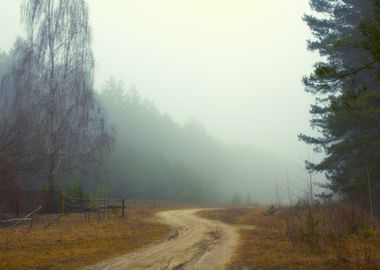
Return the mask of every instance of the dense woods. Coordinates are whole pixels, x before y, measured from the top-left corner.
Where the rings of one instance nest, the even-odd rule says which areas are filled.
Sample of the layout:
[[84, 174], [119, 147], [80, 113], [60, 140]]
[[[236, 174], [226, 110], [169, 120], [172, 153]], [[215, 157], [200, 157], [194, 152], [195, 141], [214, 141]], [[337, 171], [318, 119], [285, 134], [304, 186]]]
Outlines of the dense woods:
[[[181, 202], [230, 202], [237, 193], [244, 199], [250, 195], [252, 202], [272, 199], [272, 190], [277, 180], [285, 177], [287, 172], [294, 176], [298, 173], [297, 168], [293, 165], [264, 152], [242, 146], [230, 146], [224, 144], [207, 134], [205, 128], [197, 121], [193, 119], [182, 125], [176, 123], [168, 114], [162, 114], [152, 102], [141, 97], [135, 88], [127, 89], [120, 80], [109, 79], [94, 97], [99, 101], [96, 105], [106, 112], [104, 118], [113, 137], [113, 146], [110, 152], [101, 164], [84, 163], [82, 167], [59, 174], [58, 178], [57, 187], [66, 187], [69, 194], [85, 196], [86, 193], [98, 194], [99, 192], [108, 196], [152, 201]], [[21, 186], [36, 189], [44, 189], [47, 183], [40, 178], [40, 165], [27, 171], [28, 177], [21, 175], [16, 176]], [[1, 68], [11, 70], [12, 53], [2, 53]], [[27, 154], [22, 156], [28, 161], [35, 163], [37, 161]], [[269, 171], [264, 168], [267, 163], [273, 164], [274, 170]], [[3, 87], [3, 94], [7, 94], [10, 88]], [[17, 182], [10, 182], [11, 186], [15, 186]], [[3, 181], [10, 178], [4, 175]], [[23, 131], [29, 132], [25, 125]], [[37, 150], [32, 148], [30, 154]], [[80, 191], [84, 188], [85, 192]]]
[[[65, 188], [69, 196], [83, 196], [96, 195], [153, 201], [182, 202], [229, 202], [235, 198], [243, 198], [238, 201], [272, 201], [272, 190], [276, 182], [288, 175], [294, 179], [298, 178], [300, 171], [296, 166], [264, 152], [249, 147], [225, 145], [206, 133], [206, 129], [194, 118], [183, 125], [174, 122], [169, 115], [161, 113], [153, 103], [141, 97], [135, 89], [126, 90], [122, 83], [111, 79], [98, 91], [94, 91], [94, 60], [91, 43], [91, 29], [88, 23], [88, 7], [85, 1], [29, 1], [22, 3], [22, 19], [27, 37], [17, 39], [12, 50], [0, 54], [1, 97], [0, 166], [0, 182], [2, 190], [28, 190], [49, 192], [47, 204], [52, 204], [55, 190]], [[267, 164], [271, 164], [271, 170], [266, 170]]]
[[[271, 193], [275, 183], [276, 177], [285, 177], [287, 170], [295, 176], [296, 170], [294, 166], [275, 157], [259, 151], [241, 146], [231, 146], [225, 145], [208, 134], [203, 126], [197, 121], [193, 119], [182, 125], [176, 123], [168, 114], [162, 114], [152, 102], [141, 97], [136, 89], [132, 88], [127, 90], [121, 81], [111, 79], [102, 87], [100, 96], [108, 117], [116, 129], [115, 142], [115, 148], [106, 162], [104, 170], [104, 184], [112, 193], [129, 198], [178, 202], [231, 202], [234, 193], [239, 193], [244, 199], [251, 193], [252, 201], [262, 201], [271, 199]], [[274, 171], [267, 171], [264, 165], [270, 161], [273, 165]], [[261, 180], [268, 179], [266, 183]]]
[[[12, 50], [0, 54], [1, 97], [0, 102], [0, 183], [2, 188], [46, 189], [52, 195], [57, 188], [64, 187], [70, 190], [76, 185], [88, 192], [144, 200], [176, 202], [216, 202], [236, 200], [265, 201], [281, 200], [272, 194], [277, 183], [287, 179], [287, 188], [296, 193], [289, 183], [305, 178], [305, 173], [295, 165], [250, 147], [225, 144], [212, 137], [198, 121], [193, 118], [184, 124], [177, 123], [168, 115], [161, 112], [152, 102], [141, 97], [136, 89], [127, 89], [120, 80], [110, 79], [100, 89], [94, 90], [94, 59], [92, 51], [91, 27], [88, 22], [88, 7], [85, 1], [23, 1], [22, 18], [27, 37], [17, 39]], [[369, 205], [374, 210], [380, 205], [375, 199], [379, 195], [380, 189], [377, 161], [379, 153], [378, 125], [379, 111], [378, 89], [379, 77], [379, 49], [378, 42], [380, 29], [379, 2], [370, 0], [356, 1], [336, 1], [312, 0], [313, 15], [305, 15], [304, 19], [315, 36], [308, 44], [310, 50], [319, 52], [323, 59], [315, 65], [314, 73], [304, 79], [306, 90], [317, 97], [311, 109], [311, 124], [321, 135], [316, 137], [301, 134], [298, 138], [315, 147], [315, 151], [325, 153], [322, 162], [307, 162], [308, 172], [325, 172], [328, 180], [325, 186], [331, 193]]]

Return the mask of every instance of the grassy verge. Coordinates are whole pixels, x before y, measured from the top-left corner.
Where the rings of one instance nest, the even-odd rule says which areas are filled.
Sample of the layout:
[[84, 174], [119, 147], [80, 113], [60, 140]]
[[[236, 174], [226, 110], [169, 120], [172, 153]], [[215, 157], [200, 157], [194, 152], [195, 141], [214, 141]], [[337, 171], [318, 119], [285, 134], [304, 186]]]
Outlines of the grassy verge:
[[[52, 226], [46, 229], [42, 228], [43, 221], [41, 221], [31, 230], [27, 227], [22, 227], [12, 230], [0, 229], [0, 269], [5, 269], [9, 270], [18, 269], [75, 269], [98, 262], [111, 257], [120, 255], [134, 251], [152, 243], [164, 239], [167, 235], [169, 231], [169, 226], [155, 222], [153, 217], [157, 210], [149, 208], [134, 208], [126, 210], [126, 217], [122, 218], [115, 216], [98, 220], [95, 215], [85, 219], [83, 215], [73, 215], [63, 218], [60, 223]], [[43, 219], [50, 218], [45, 216]]]
[[[226, 223], [239, 225], [251, 225], [251, 229], [247, 229], [243, 226], [240, 230], [240, 242], [228, 269], [287, 269], [291, 270], [304, 269], [348, 269], [352, 270], [357, 269], [380, 269], [380, 237], [377, 231], [373, 232], [370, 239], [363, 240], [360, 236], [342, 231], [343, 236], [339, 242], [328, 240], [329, 234], [335, 228], [326, 226], [328, 217], [324, 211], [319, 211], [316, 219], [319, 223], [316, 233], [318, 234], [318, 250], [312, 249], [304, 225], [305, 220], [295, 219], [288, 209], [278, 210], [274, 212], [267, 209], [221, 209], [201, 212], [200, 215], [207, 218], [220, 220]], [[297, 214], [303, 218], [306, 214], [300, 209]], [[295, 234], [299, 237], [296, 241], [292, 238]], [[369, 254], [371, 258], [366, 258]]]

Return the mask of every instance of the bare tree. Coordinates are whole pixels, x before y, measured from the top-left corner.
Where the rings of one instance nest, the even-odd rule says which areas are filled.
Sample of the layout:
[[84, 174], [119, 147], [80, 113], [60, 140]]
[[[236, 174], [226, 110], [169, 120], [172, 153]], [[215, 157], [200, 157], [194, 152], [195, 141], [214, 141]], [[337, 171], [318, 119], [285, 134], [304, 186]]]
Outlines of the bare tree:
[[273, 195], [275, 203], [280, 208], [282, 206], [283, 198], [283, 194], [280, 186], [279, 185], [278, 179], [277, 178], [274, 186], [274, 188]]
[[100, 160], [109, 149], [112, 139], [112, 135], [97, 97], [93, 91], [94, 61], [91, 45], [91, 31], [88, 21], [88, 7], [85, 0], [24, 0], [22, 8], [22, 20], [26, 27], [27, 36], [25, 41], [19, 41], [16, 46], [15, 53], [15, 63], [12, 74], [13, 78], [14, 100], [13, 106], [16, 122], [23, 117], [27, 117], [29, 128], [36, 129], [40, 142], [39, 146], [34, 149], [41, 162], [41, 167], [46, 178], [49, 192], [49, 206], [53, 205], [55, 180], [57, 175], [67, 170], [75, 170], [81, 168], [88, 162]]
[[289, 180], [289, 176], [287, 172], [286, 176], [287, 190], [287, 192], [289, 203], [290, 208], [292, 209], [294, 204], [293, 201], [292, 191], [291, 190]]
[[375, 229], [376, 226], [374, 210], [374, 199], [372, 187], [371, 182], [371, 176], [368, 164], [366, 168], [367, 173], [367, 177], [368, 193], [369, 204], [371, 217], [371, 221], [373, 229]]

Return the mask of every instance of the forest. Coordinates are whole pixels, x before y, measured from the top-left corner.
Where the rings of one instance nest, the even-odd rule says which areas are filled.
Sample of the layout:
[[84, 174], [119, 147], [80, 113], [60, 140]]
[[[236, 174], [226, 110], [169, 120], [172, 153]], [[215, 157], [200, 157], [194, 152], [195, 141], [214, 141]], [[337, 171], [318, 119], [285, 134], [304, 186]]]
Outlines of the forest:
[[[44, 5], [36, 1], [25, 1], [22, 16], [27, 35], [16, 40], [11, 51], [0, 53], [1, 101], [1, 130], [0, 135], [1, 189], [19, 188], [54, 191], [63, 187], [77, 186], [92, 194], [102, 191], [110, 196], [144, 200], [176, 202], [229, 202], [235, 194], [242, 198], [249, 197], [256, 202], [273, 202], [273, 190], [280, 184], [282, 189], [290, 179], [292, 190], [310, 172], [326, 172], [327, 182], [321, 184], [327, 197], [334, 194], [374, 205], [379, 189], [376, 161], [378, 152], [377, 127], [378, 112], [377, 93], [379, 49], [377, 43], [379, 18], [377, 1], [336, 2], [314, 0], [309, 3], [317, 15], [305, 15], [304, 19], [315, 37], [308, 42], [309, 50], [319, 52], [322, 60], [316, 63], [314, 72], [303, 79], [306, 90], [316, 97], [316, 103], [311, 106], [311, 126], [322, 135], [318, 136], [299, 135], [299, 139], [314, 146], [317, 153], [325, 153], [320, 163], [307, 162], [305, 171], [295, 164], [249, 146], [223, 143], [208, 133], [206, 128], [194, 117], [182, 125], [158, 109], [154, 102], [141, 96], [136, 88], [125, 86], [122, 81], [112, 78], [106, 81], [100, 89], [94, 88], [94, 57], [91, 45], [91, 30], [88, 20], [88, 8], [83, 1], [58, 5], [52, 4], [47, 14]], [[299, 191], [294, 191], [294, 196], [300, 196]]]
[[[285, 178], [286, 174], [298, 172], [296, 166], [271, 155], [255, 149], [242, 146], [226, 145], [209, 135], [204, 127], [196, 119], [191, 119], [182, 126], [171, 119], [169, 115], [161, 113], [152, 102], [140, 96], [136, 88], [126, 89], [123, 82], [110, 78], [95, 95], [99, 106], [103, 110], [111, 145], [107, 154], [101, 161], [101, 165], [94, 167], [94, 163], [80, 164], [84, 166], [74, 170], [67, 170], [57, 173], [57, 186], [62, 187], [81, 186], [88, 193], [96, 194], [99, 190], [111, 197], [122, 197], [141, 200], [192, 203], [221, 203], [229, 202], [236, 193], [242, 200], [250, 196], [252, 202], [267, 201], [271, 200], [276, 178]], [[22, 177], [16, 182], [7, 182], [5, 188], [14, 188], [19, 185], [34, 189], [46, 188], [46, 182], [42, 172], [38, 170], [27, 170], [28, 179]], [[1, 64], [4, 74], [9, 70], [13, 52], [1, 54]], [[18, 171], [13, 167], [4, 168], [4, 179], [8, 178], [7, 174]], [[267, 171], [263, 168], [269, 162], [274, 165], [275, 171]], [[261, 179], [269, 179], [269, 182], [261, 183]], [[233, 178], [234, 182], [229, 181]]]
[[[158, 201], [182, 203], [227, 203], [233, 199], [233, 195], [238, 196], [240, 201], [250, 198], [251, 203], [268, 202], [273, 198], [273, 190], [279, 178], [283, 179], [290, 174], [296, 176], [303, 171], [289, 162], [250, 147], [223, 144], [208, 134], [205, 128], [196, 119], [191, 119], [183, 125], [176, 123], [169, 115], [161, 113], [152, 102], [140, 96], [136, 88], [126, 89], [123, 82], [110, 78], [99, 91], [93, 91], [92, 103], [83, 105], [89, 106], [87, 114], [97, 113], [91, 121], [101, 121], [101, 138], [93, 138], [99, 141], [99, 149], [91, 149], [91, 154], [85, 151], [74, 155], [83, 154], [88, 160], [79, 159], [74, 167], [60, 167], [54, 170], [53, 179], [56, 190], [62, 187], [77, 190], [75, 196], [86, 190], [82, 195], [100, 193], [107, 196], [150, 201]], [[34, 166], [37, 149], [24, 149], [22, 154], [17, 151], [21, 145], [30, 143], [17, 140], [43, 140], [42, 145], [50, 141], [39, 133], [35, 135], [35, 126], [31, 124], [33, 115], [25, 115], [28, 119], [18, 120], [13, 118], [19, 108], [14, 107], [6, 108], [5, 103], [3, 109], [3, 135], [5, 147], [10, 139], [13, 144], [4, 153], [4, 161], [2, 168], [2, 188], [7, 189], [15, 189], [21, 187], [34, 190], [47, 189], [49, 182], [49, 146], [45, 145], [44, 159], [39, 160], [38, 165]], [[12, 87], [9, 82], [13, 72], [16, 49], [8, 53], [1, 53], [0, 64], [3, 76], [2, 94], [8, 105], [12, 96]], [[57, 147], [68, 157], [58, 154], [54, 159], [54, 163], [72, 162], [72, 156], [71, 141], [66, 141], [67, 135], [55, 131], [63, 141], [57, 141]], [[67, 100], [68, 105], [58, 109], [70, 117], [72, 104]], [[30, 124], [28, 131], [28, 126], [22, 125], [22, 134], [17, 133], [17, 125], [20, 120]], [[264, 169], [269, 162], [273, 166], [271, 171]], [[78, 125], [78, 122], [63, 122], [67, 125]], [[62, 94], [61, 98], [72, 98]], [[21, 154], [23, 158], [22, 164], [19, 159]], [[23, 136], [16, 140], [13, 136]], [[60, 103], [60, 98], [54, 101]], [[43, 100], [47, 93], [43, 93]], [[53, 116], [45, 115], [49, 119]], [[77, 105], [79, 110], [82, 104]]]
[[1, 160], [0, 181], [2, 190], [19, 188], [49, 191], [51, 198], [57, 189], [73, 186], [92, 194], [102, 191], [110, 196], [144, 200], [176, 202], [229, 202], [234, 195], [257, 202], [273, 202], [273, 191], [278, 182], [296, 184], [309, 173], [319, 172], [326, 173], [326, 183], [320, 183], [324, 196], [337, 196], [371, 204], [374, 209], [378, 206], [376, 198], [380, 189], [377, 169], [378, 141], [378, 108], [377, 95], [379, 50], [378, 43], [379, 5], [377, 1], [329, 1], [316, 0], [309, 2], [316, 15], [305, 15], [304, 19], [314, 36], [308, 43], [309, 50], [319, 52], [321, 60], [314, 65], [315, 71], [303, 79], [306, 91], [315, 96], [317, 102], [311, 106], [311, 126], [321, 134], [316, 136], [299, 135], [299, 139], [315, 147], [315, 151], [323, 156], [320, 162], [306, 161], [305, 171], [295, 164], [249, 146], [223, 143], [208, 133], [206, 128], [196, 119], [189, 119], [184, 125], [177, 122], [168, 114], [162, 113], [152, 101], [140, 95], [136, 87], [126, 87], [121, 80], [110, 78], [97, 90], [94, 85], [94, 57], [92, 49], [91, 27], [88, 21], [89, 8], [83, 0], [58, 4], [41, 1], [26, 1], [22, 9], [26, 36], [17, 38], [11, 51], [0, 53], [1, 101], [0, 156]]

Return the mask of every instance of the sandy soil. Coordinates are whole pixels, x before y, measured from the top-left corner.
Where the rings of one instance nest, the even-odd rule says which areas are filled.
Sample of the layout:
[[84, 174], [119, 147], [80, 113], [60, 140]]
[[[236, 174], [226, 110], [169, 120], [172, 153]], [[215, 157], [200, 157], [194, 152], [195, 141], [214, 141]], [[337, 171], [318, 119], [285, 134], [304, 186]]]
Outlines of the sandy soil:
[[102, 269], [106, 270], [133, 269], [173, 269], [177, 270], [184, 269], [205, 269], [209, 270], [216, 269], [224, 269], [229, 260], [238, 242], [238, 234], [236, 228], [218, 221], [204, 219], [194, 215], [200, 209], [192, 209], [190, 210], [181, 210], [167, 211], [159, 213], [159, 217], [166, 223], [170, 224], [174, 228], [167, 240], [159, 244], [153, 245], [139, 251], [119, 257], [108, 260], [86, 268], [88, 270], [98, 270]]

